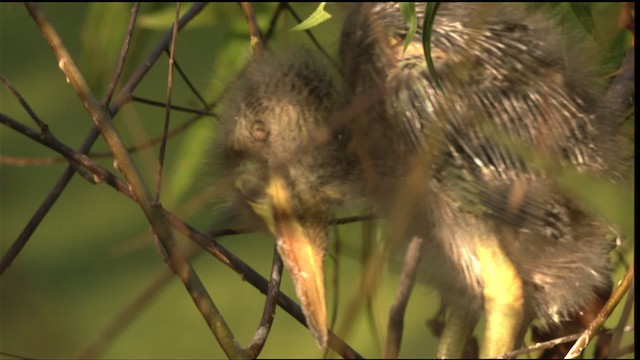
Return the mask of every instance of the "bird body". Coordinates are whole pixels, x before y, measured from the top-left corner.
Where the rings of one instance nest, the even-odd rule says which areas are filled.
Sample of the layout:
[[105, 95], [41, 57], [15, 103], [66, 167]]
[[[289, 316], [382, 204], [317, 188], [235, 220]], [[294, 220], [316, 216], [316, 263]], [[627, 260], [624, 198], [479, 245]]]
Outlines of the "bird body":
[[[519, 5], [447, 3], [438, 8], [430, 44], [436, 74], [428, 69], [422, 50], [421, 31], [417, 33], [404, 55], [402, 50], [407, 28], [397, 3], [360, 4], [345, 20], [340, 52], [345, 80], [354, 99], [379, 96], [377, 101], [355, 121], [358, 128], [368, 127], [371, 133], [397, 134], [381, 150], [379, 142], [357, 138], [357, 130], [354, 137], [367, 161], [375, 163], [374, 193], [380, 213], [390, 219], [404, 205], [411, 218], [407, 226], [390, 230], [393, 235], [407, 238], [417, 234], [425, 239], [423, 275], [442, 292], [445, 304], [451, 309], [450, 319], [463, 319], [473, 329], [482, 309], [487, 313], [487, 331], [483, 356], [495, 356], [517, 347], [532, 317], [550, 326], [577, 312], [596, 295], [596, 290], [610, 286], [608, 256], [611, 246], [607, 239], [609, 227], [562, 192], [545, 166], [536, 162], [536, 156], [551, 157], [558, 166], [572, 166], [581, 172], [604, 174], [613, 168], [603, 159], [610, 143], [610, 123], [595, 118], [598, 92], [603, 89], [586, 57], [595, 55], [581, 38], [568, 36], [564, 39], [562, 30], [551, 20], [524, 11]], [[451, 349], [447, 344], [457, 335], [452, 333], [442, 342], [438, 356], [460, 356], [462, 349]], [[406, 191], [419, 195], [404, 203], [393, 202]], [[418, 167], [424, 180], [418, 184], [412, 179]], [[417, 8], [421, 24], [424, 6]]]

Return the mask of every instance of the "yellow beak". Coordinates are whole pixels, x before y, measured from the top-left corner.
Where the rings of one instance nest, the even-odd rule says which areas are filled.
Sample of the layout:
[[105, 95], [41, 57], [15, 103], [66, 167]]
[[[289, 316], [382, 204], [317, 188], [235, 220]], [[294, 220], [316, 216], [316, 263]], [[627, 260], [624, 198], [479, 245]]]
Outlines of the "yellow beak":
[[[316, 231], [305, 232], [294, 212], [290, 194], [282, 177], [272, 174], [266, 189], [268, 207], [251, 204], [256, 212], [263, 218], [271, 231], [277, 238], [277, 246], [286, 266], [292, 277], [297, 296], [301, 302], [302, 309], [306, 319], [307, 325], [320, 348], [325, 348], [328, 340], [328, 333], [326, 321], [326, 311], [323, 261], [326, 244], [326, 240], [322, 232]], [[310, 238], [306, 233], [310, 233], [322, 238]]]

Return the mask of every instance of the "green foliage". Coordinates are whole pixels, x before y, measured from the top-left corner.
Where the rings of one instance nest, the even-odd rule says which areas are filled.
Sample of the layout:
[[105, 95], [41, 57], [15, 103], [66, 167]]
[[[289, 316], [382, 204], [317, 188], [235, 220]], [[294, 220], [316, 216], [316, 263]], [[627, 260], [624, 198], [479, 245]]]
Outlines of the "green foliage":
[[437, 2], [429, 2], [425, 9], [425, 13], [422, 30], [423, 34], [423, 46], [425, 57], [429, 71], [434, 79], [435, 84], [439, 86], [439, 82], [431, 54], [431, 43], [432, 31], [437, 13], [438, 8], [440, 4]]
[[302, 22], [292, 28], [291, 31], [302, 31], [307, 30], [316, 26], [330, 19], [333, 16], [324, 10], [326, 2], [321, 2], [313, 13], [306, 19]]
[[417, 23], [418, 21], [414, 2], [400, 2], [399, 6], [404, 19], [408, 26], [408, 29], [404, 43], [403, 50], [403, 55], [406, 51], [406, 50], [413, 40], [413, 38], [417, 30]]
[[110, 80], [110, 74], [115, 67], [119, 53], [127, 27], [130, 11], [130, 6], [125, 3], [110, 4], [106, 3], [92, 3], [89, 6], [82, 31], [82, 40], [84, 47], [81, 60], [83, 67], [89, 75], [87, 81], [93, 89], [104, 89]]

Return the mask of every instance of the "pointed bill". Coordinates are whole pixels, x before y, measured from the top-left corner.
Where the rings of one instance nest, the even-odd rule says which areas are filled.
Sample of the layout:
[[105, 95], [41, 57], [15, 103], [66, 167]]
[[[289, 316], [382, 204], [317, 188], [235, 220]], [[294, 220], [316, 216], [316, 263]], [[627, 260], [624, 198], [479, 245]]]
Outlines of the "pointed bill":
[[328, 333], [326, 319], [326, 313], [323, 260], [325, 249], [326, 239], [310, 238], [306, 233], [312, 233], [316, 236], [325, 236], [320, 232], [316, 231], [306, 232], [294, 214], [291, 203], [290, 195], [284, 182], [280, 177], [272, 175], [267, 190], [270, 199], [272, 223], [268, 225], [277, 237], [278, 250], [293, 280], [297, 296], [301, 302], [308, 327], [314, 336], [316, 341], [321, 348], [325, 348], [328, 340]]

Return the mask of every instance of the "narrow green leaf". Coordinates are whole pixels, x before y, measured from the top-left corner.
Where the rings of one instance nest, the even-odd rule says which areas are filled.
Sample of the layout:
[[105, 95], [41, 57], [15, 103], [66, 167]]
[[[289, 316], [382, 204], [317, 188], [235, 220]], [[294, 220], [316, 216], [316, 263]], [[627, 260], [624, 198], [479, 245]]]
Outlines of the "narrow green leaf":
[[112, 75], [123, 41], [131, 11], [131, 5], [126, 3], [90, 3], [82, 30], [82, 37], [83, 49], [80, 62], [88, 82], [94, 91], [100, 91], [105, 88]]
[[403, 49], [403, 56], [409, 45], [410, 45], [417, 30], [417, 21], [418, 23], [414, 2], [400, 2], [399, 5], [401, 12], [408, 27]]
[[306, 19], [291, 29], [290, 31], [302, 31], [307, 30], [320, 24], [321, 23], [326, 21], [333, 16], [324, 10], [325, 2], [321, 2], [316, 10]]
[[434, 80], [434, 83], [440, 88], [440, 84], [431, 55], [431, 40], [432, 36], [433, 26], [435, 22], [435, 17], [440, 4], [439, 2], [429, 2], [426, 6], [425, 11], [422, 32], [423, 30], [423, 46], [425, 57], [429, 71]]

